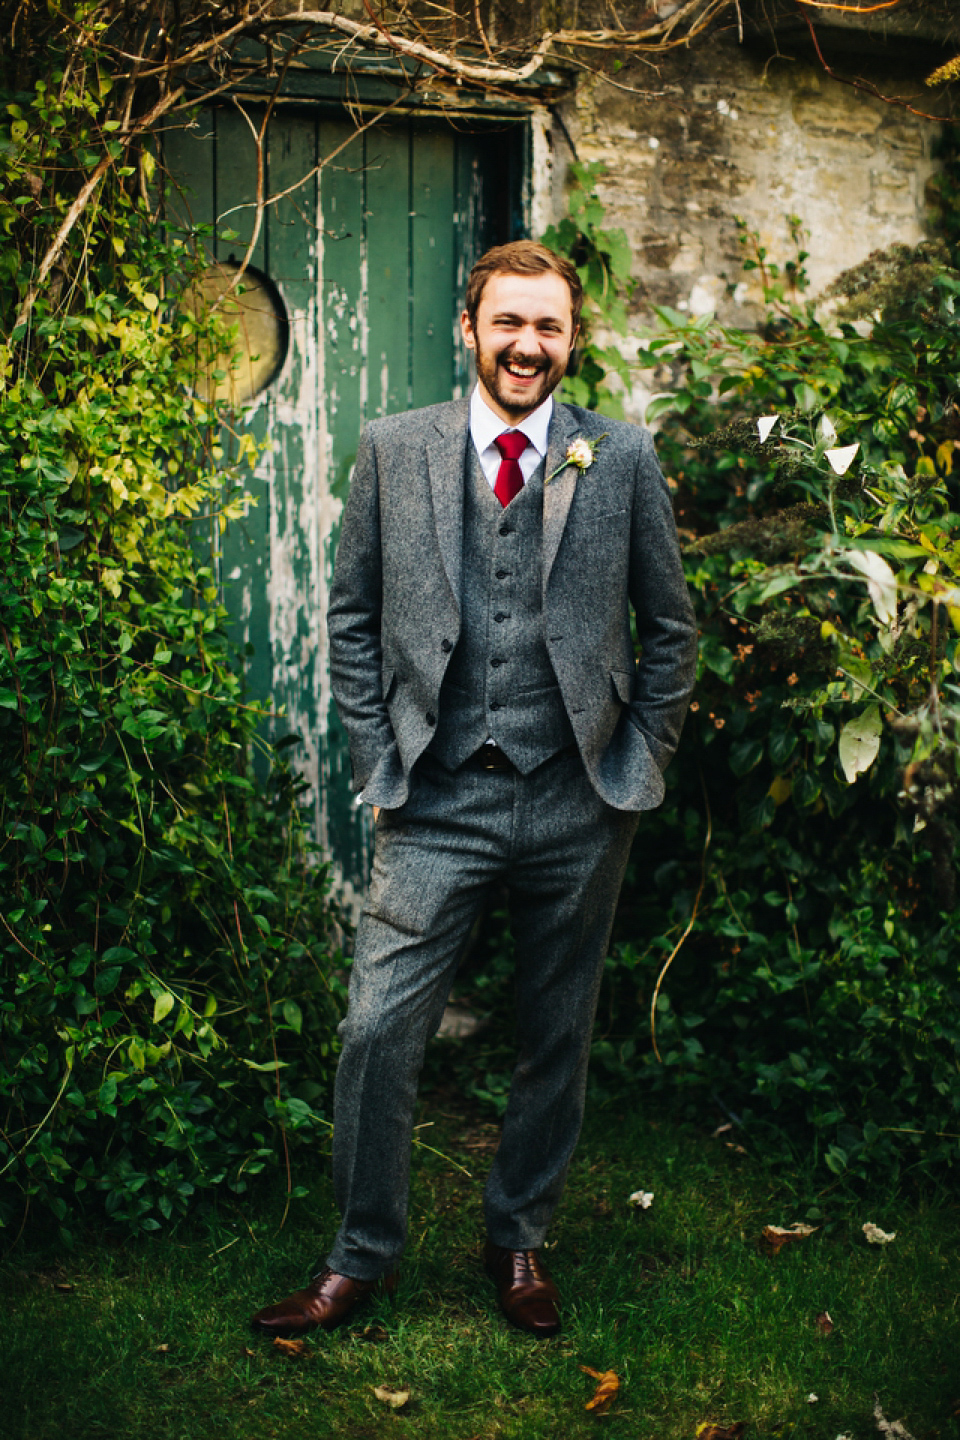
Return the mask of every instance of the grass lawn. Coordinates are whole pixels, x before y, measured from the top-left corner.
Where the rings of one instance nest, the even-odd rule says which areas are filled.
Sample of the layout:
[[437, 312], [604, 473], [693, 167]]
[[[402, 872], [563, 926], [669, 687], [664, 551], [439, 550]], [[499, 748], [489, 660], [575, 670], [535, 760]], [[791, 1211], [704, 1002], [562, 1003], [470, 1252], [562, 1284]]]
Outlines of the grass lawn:
[[[789, 1436], [793, 1440], [864, 1440], [879, 1433], [872, 1413], [875, 1393], [888, 1421], [900, 1419], [915, 1440], [960, 1440], [960, 1205], [953, 1194], [863, 1200], [831, 1190], [821, 1198], [817, 1233], [772, 1255], [757, 1244], [763, 1226], [803, 1220], [809, 1207], [790, 1177], [772, 1178], [759, 1164], [708, 1133], [619, 1109], [593, 1107], [546, 1256], [564, 1297], [564, 1332], [541, 1343], [506, 1326], [479, 1261], [482, 1184], [497, 1127], [475, 1116], [467, 1123], [437, 1098], [424, 1107], [422, 1137], [444, 1153], [416, 1153], [410, 1236], [398, 1300], [369, 1306], [349, 1328], [308, 1338], [301, 1356], [289, 1357], [247, 1330], [249, 1312], [301, 1285], [332, 1236], [335, 1222], [325, 1161], [308, 1200], [298, 1201], [280, 1234], [281, 1197], [266, 1195], [205, 1225], [133, 1242], [101, 1237], [68, 1252], [26, 1237], [5, 1253], [0, 1270], [3, 1440], [258, 1440], [340, 1436], [363, 1440], [529, 1440], [602, 1434], [634, 1440], [694, 1440], [699, 1425], [744, 1426], [746, 1440]], [[580, 1368], [617, 1372], [621, 1388], [605, 1415], [584, 1409], [597, 1385]], [[868, 1220], [897, 1235], [889, 1246], [867, 1245], [860, 1227]], [[408, 1404], [393, 1410], [373, 1393], [382, 1385], [410, 1391]], [[649, 1210], [632, 1209], [627, 1197], [639, 1189], [655, 1193]]]

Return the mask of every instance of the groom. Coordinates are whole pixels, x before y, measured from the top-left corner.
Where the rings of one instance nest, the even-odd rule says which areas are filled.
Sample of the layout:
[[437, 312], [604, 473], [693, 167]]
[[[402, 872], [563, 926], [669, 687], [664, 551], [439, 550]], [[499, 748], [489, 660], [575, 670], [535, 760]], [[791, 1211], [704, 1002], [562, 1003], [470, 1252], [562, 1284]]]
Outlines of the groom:
[[[337, 1327], [378, 1285], [392, 1293], [405, 1238], [413, 1109], [425, 1044], [436, 1029], [473, 920], [498, 882], [508, 886], [516, 951], [517, 1060], [499, 1148], [485, 1189], [486, 1265], [508, 1320], [540, 1337], [560, 1330], [559, 1293], [538, 1256], [579, 1134], [596, 1000], [615, 907], [639, 811], [658, 806], [664, 795], [663, 771], [676, 748], [694, 677], [696, 634], [667, 491], [648, 432], [554, 400], [577, 337], [583, 293], [575, 268], [539, 244], [522, 240], [488, 251], [471, 272], [460, 327], [476, 359], [477, 384], [471, 398], [374, 421], [362, 438], [342, 528], [329, 611], [331, 683], [351, 747], [355, 788], [378, 817], [372, 879], [358, 928], [336, 1088], [333, 1169], [342, 1222], [327, 1263], [307, 1288], [252, 1317], [256, 1328], [276, 1336]], [[641, 649], [635, 660], [630, 610]]]

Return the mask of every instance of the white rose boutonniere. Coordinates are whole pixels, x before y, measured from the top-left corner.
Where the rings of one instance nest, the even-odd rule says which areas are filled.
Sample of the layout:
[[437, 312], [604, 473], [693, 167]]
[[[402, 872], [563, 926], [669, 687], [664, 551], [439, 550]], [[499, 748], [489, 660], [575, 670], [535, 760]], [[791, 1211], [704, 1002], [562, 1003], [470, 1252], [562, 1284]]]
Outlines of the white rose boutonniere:
[[582, 472], [588, 469], [595, 461], [597, 448], [603, 439], [607, 438], [606, 432], [594, 440], [590, 440], [583, 436], [578, 436], [568, 445], [563, 463], [546, 478], [545, 484], [549, 484], [553, 479], [569, 466], [573, 466]]

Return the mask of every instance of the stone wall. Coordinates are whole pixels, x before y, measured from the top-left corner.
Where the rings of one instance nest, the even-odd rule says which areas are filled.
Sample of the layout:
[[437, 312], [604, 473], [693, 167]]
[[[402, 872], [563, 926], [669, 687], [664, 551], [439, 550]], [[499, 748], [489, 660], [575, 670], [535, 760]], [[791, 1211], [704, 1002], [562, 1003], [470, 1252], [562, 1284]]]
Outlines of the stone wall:
[[[759, 316], [760, 282], [755, 272], [744, 274], [735, 216], [741, 216], [780, 265], [793, 256], [787, 215], [798, 215], [805, 231], [806, 266], [814, 295], [872, 251], [895, 242], [916, 244], [928, 234], [936, 201], [932, 182], [939, 126], [828, 77], [817, 63], [779, 57], [723, 39], [658, 60], [657, 69], [634, 62], [610, 77], [584, 77], [550, 123], [551, 167], [539, 165], [539, 210], [564, 213], [564, 185], [569, 159], [604, 162], [609, 172], [597, 189], [607, 208], [607, 224], [625, 229], [633, 252], [638, 316], [663, 303], [698, 316], [711, 310], [728, 323], [751, 327]], [[922, 92], [922, 68], [912, 75], [866, 66], [871, 80], [884, 95]], [[641, 418], [643, 386], [627, 405], [631, 418]]]

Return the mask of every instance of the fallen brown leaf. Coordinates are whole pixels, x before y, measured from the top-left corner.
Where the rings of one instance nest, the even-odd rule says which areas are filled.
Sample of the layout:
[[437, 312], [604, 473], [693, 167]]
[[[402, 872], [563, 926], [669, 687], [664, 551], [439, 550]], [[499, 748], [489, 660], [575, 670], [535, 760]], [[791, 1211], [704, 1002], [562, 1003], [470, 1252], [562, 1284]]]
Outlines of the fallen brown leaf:
[[702, 1422], [697, 1428], [696, 1435], [698, 1440], [739, 1440], [746, 1428], [746, 1422], [737, 1422], [728, 1427], [721, 1426], [708, 1422]]
[[382, 1343], [388, 1339], [388, 1333], [384, 1326], [379, 1324], [365, 1327], [362, 1333], [362, 1338], [369, 1343]]
[[289, 1358], [299, 1358], [307, 1354], [307, 1346], [304, 1340], [298, 1339], [288, 1339], [278, 1336], [273, 1339], [273, 1348], [283, 1355]]
[[394, 1409], [398, 1410], [407, 1404], [410, 1398], [410, 1390], [406, 1388], [396, 1388], [388, 1385], [374, 1386], [374, 1393], [377, 1399]]
[[247, 1346], [243, 1346], [240, 1352], [244, 1357], [253, 1358], [256, 1353], [253, 1349]]
[[829, 1312], [825, 1311], [817, 1315], [815, 1322], [817, 1332], [823, 1335], [829, 1335], [835, 1327]]
[[169, 1343], [163, 1343], [156, 1346], [155, 1349], [156, 1353], [168, 1353], [171, 1347]]
[[581, 1371], [598, 1381], [596, 1391], [584, 1408], [589, 1411], [594, 1410], [601, 1414], [607, 1410], [619, 1391], [620, 1383], [618, 1375], [611, 1370], [600, 1372], [592, 1367], [581, 1365]]
[[53, 1288], [59, 1293], [71, 1293], [76, 1287], [71, 1283], [55, 1283]]
[[784, 1227], [772, 1225], [764, 1225], [761, 1235], [761, 1240], [775, 1256], [787, 1244], [806, 1239], [820, 1227], [810, 1226], [798, 1222], [790, 1227]]

